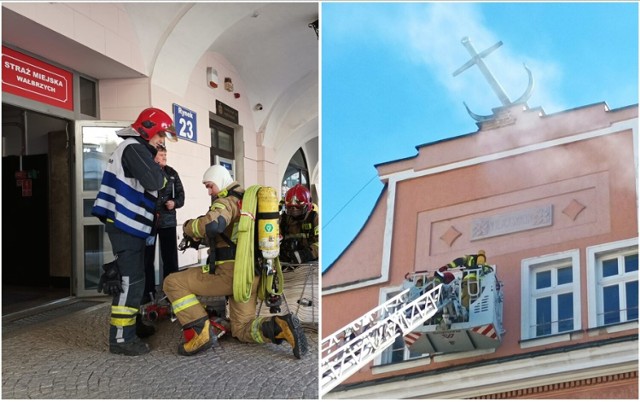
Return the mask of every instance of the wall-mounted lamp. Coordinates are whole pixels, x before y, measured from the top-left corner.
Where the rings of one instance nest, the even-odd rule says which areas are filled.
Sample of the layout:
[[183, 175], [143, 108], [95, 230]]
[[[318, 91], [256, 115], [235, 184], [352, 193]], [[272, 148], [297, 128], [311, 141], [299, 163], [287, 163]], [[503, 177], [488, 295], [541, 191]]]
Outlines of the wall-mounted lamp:
[[224, 81], [225, 89], [226, 90], [229, 92], [233, 92], [233, 83], [231, 78], [229, 77], [225, 77]]
[[207, 83], [208, 86], [214, 89], [218, 87], [219, 80], [217, 70], [212, 67], [207, 67], [206, 75]]

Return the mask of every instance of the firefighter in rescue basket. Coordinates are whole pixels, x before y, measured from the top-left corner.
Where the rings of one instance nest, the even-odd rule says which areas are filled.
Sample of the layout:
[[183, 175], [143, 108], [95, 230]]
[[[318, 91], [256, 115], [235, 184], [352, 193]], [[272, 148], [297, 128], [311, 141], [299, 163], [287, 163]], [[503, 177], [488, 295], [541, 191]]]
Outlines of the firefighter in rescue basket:
[[463, 269], [463, 275], [461, 285], [461, 297], [462, 305], [468, 309], [471, 300], [478, 295], [479, 290], [478, 285], [479, 279], [478, 275], [483, 275], [493, 270], [487, 263], [486, 258], [486, 254], [484, 250], [479, 250], [477, 254], [464, 255], [455, 259], [437, 270], [440, 272], [444, 272], [451, 268], [451, 269], [459, 267]]

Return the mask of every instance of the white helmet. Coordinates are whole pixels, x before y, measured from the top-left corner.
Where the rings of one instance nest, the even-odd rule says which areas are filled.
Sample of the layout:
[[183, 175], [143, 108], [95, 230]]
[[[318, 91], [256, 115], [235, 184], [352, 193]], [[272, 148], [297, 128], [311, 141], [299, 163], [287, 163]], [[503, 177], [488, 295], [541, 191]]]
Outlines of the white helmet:
[[233, 181], [229, 172], [226, 168], [220, 165], [211, 165], [205, 172], [203, 176], [203, 183], [210, 182], [215, 183], [218, 188], [222, 190], [229, 186]]

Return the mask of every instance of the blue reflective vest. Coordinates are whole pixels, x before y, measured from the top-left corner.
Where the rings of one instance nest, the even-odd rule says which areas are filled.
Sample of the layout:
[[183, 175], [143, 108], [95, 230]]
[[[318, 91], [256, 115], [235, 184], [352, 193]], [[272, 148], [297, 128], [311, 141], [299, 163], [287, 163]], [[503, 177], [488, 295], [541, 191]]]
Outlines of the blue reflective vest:
[[102, 178], [100, 188], [92, 209], [92, 214], [103, 221], [107, 220], [113, 222], [117, 228], [136, 237], [145, 238], [149, 236], [153, 227], [157, 196], [157, 191], [146, 191], [137, 179], [126, 177], [122, 163], [122, 155], [126, 147], [138, 142], [130, 137], [122, 142], [115, 150], [111, 156]]

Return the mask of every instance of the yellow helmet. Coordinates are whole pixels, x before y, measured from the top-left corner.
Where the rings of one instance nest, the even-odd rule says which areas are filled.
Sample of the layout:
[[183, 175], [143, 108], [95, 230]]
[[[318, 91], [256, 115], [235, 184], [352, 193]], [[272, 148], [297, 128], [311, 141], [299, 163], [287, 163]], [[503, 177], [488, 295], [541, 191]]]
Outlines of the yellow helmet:
[[480, 264], [485, 264], [486, 262], [486, 258], [485, 251], [483, 250], [479, 250], [478, 253], [477, 263]]

